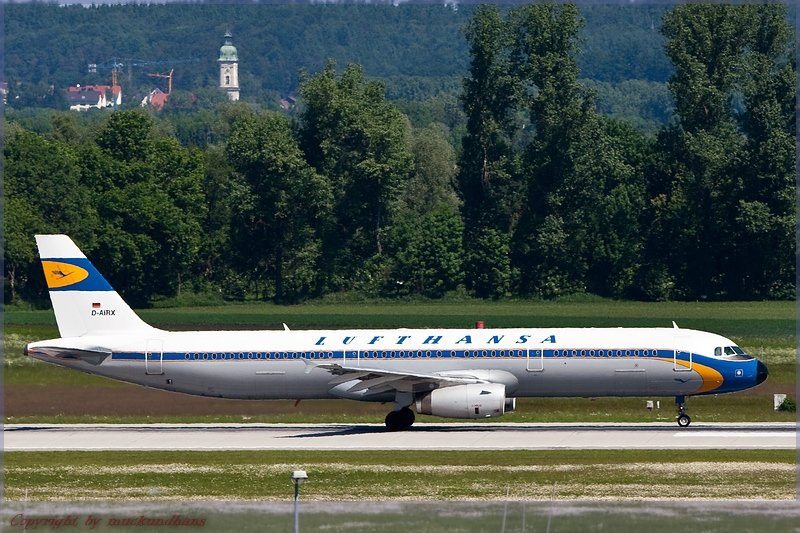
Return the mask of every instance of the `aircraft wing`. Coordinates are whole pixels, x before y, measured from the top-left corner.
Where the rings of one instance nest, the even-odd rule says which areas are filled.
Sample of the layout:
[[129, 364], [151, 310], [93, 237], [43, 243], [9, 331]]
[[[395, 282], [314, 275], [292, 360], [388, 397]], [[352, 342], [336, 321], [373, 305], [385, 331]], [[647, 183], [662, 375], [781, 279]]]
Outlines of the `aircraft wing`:
[[314, 365], [317, 367], [325, 369], [336, 377], [329, 382], [332, 386], [336, 386], [351, 382], [356, 382], [346, 390], [350, 393], [377, 394], [390, 391], [408, 392], [412, 393], [429, 391], [434, 389], [451, 386], [475, 383], [486, 383], [485, 379], [463, 374], [457, 375], [449, 375], [445, 373], [411, 373], [342, 365], [334, 363]]

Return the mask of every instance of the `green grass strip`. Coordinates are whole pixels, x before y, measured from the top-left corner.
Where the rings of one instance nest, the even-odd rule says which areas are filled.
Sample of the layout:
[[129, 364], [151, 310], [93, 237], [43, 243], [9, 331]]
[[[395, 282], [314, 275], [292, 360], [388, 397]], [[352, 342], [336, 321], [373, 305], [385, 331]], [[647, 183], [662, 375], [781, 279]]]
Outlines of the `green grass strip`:
[[10, 452], [5, 454], [5, 497], [10, 500], [125, 500], [130, 499], [183, 500], [223, 499], [230, 500], [287, 500], [291, 498], [289, 475], [293, 469], [307, 469], [310, 478], [303, 488], [304, 499], [325, 501], [390, 500], [501, 500], [507, 497], [513, 500], [588, 499], [661, 499], [684, 498], [737, 499], [789, 499], [794, 497], [796, 471], [794, 450], [699, 450], [695, 451], [647, 450], [569, 450], [565, 451], [352, 451], [296, 452], [288, 451], [186, 452], [155, 451], [141, 452]]

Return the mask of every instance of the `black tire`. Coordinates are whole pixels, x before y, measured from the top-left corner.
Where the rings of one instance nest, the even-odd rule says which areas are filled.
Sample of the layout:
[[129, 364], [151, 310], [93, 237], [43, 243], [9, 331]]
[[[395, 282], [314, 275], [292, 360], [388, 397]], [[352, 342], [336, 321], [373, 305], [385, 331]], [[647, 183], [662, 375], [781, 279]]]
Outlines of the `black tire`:
[[388, 413], [385, 419], [385, 424], [388, 431], [403, 431], [409, 429], [415, 420], [415, 413], [408, 407], [401, 408], [402, 409]]
[[408, 407], [404, 407], [398, 412], [401, 414], [400, 419], [403, 425], [403, 429], [407, 429], [411, 427], [415, 421], [415, 413]]
[[684, 414], [682, 414], [677, 417], [677, 422], [680, 427], [688, 427], [691, 423], [691, 419], [688, 415]]
[[401, 415], [400, 411], [392, 411], [387, 414], [385, 420], [385, 424], [388, 431], [399, 431], [404, 428], [402, 428], [402, 424], [400, 419]]

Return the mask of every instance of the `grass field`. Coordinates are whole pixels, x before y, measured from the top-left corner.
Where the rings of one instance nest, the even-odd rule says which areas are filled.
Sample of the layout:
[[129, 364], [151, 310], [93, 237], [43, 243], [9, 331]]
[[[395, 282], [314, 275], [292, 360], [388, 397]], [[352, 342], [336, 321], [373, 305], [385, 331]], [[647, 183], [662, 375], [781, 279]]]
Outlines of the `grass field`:
[[220, 500], [289, 500], [288, 474], [295, 469], [307, 469], [311, 480], [303, 486], [303, 499], [325, 501], [479, 500], [646, 499], [794, 499], [796, 467], [794, 451], [740, 450], [700, 450], [686, 451], [648, 450], [601, 450], [541, 451], [440, 451], [422, 454], [415, 451], [332, 451], [311, 453], [284, 451], [199, 452], [14, 452], [5, 454], [5, 497], [11, 500]]
[[[281, 329], [283, 322], [296, 329], [319, 327], [352, 328], [405, 327], [472, 327], [477, 320], [484, 320], [487, 327], [669, 327], [674, 319], [681, 327], [713, 331], [729, 337], [766, 338], [793, 337], [795, 332], [795, 302], [664, 302], [648, 303], [605, 300], [584, 302], [522, 301], [487, 301], [470, 299], [462, 301], [434, 302], [414, 302], [334, 303], [314, 302], [296, 306], [280, 306], [269, 304], [235, 304], [213, 307], [145, 309], [138, 312], [145, 320], [160, 327], [184, 329], [188, 326], [215, 329], [226, 326], [236, 328]], [[55, 326], [52, 311], [34, 311], [6, 309], [5, 326], [28, 325]]]

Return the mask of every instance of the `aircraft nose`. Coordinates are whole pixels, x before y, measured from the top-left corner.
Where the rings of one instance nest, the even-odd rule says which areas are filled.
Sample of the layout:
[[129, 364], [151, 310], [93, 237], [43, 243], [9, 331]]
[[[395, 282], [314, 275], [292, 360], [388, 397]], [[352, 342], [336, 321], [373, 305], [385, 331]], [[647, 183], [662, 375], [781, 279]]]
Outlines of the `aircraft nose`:
[[763, 383], [767, 378], [769, 373], [766, 365], [762, 361], [758, 361], [757, 365], [756, 380], [757, 384]]

